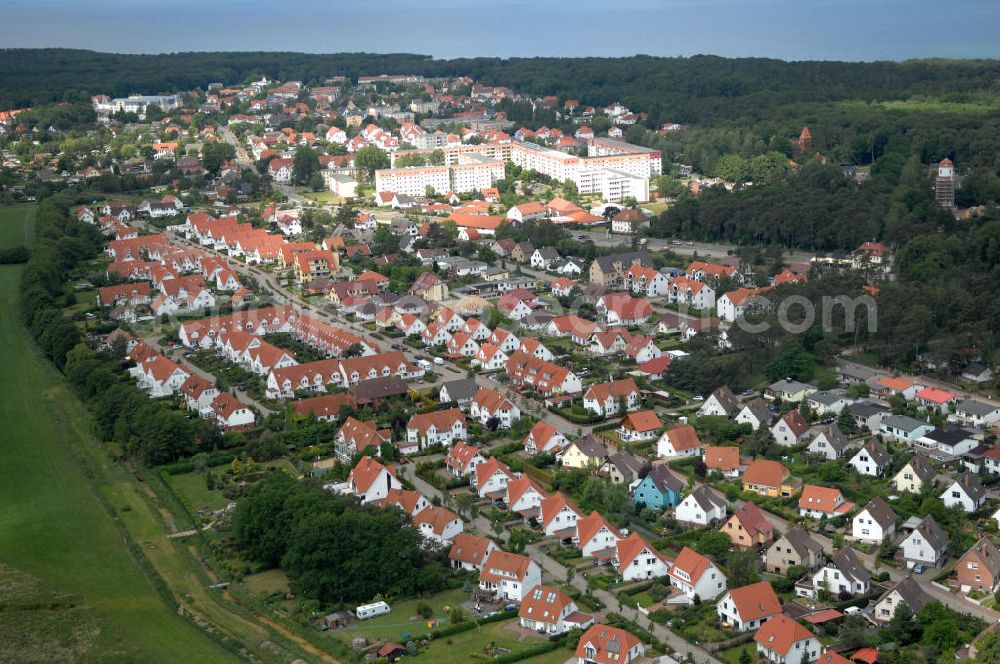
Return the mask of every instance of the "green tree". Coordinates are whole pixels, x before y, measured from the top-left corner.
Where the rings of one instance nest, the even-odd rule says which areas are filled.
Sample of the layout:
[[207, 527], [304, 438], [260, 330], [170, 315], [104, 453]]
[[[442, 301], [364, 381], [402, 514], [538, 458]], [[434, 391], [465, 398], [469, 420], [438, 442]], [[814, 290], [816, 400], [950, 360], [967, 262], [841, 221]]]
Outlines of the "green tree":
[[354, 153], [354, 159], [355, 167], [365, 180], [373, 183], [376, 170], [389, 168], [390, 162], [388, 155], [380, 149], [374, 146], [367, 146], [362, 148]]
[[309, 185], [310, 181], [314, 174], [318, 174], [320, 170], [320, 163], [316, 151], [307, 146], [301, 146], [295, 152], [293, 164], [293, 182], [300, 185]]

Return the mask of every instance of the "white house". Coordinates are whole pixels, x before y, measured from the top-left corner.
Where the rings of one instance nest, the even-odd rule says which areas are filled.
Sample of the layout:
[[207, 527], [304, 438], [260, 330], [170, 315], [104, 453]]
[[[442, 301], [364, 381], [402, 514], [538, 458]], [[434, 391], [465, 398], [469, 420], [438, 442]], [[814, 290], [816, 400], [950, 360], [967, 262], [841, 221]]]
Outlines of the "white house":
[[525, 599], [531, 590], [541, 583], [541, 570], [538, 564], [529, 557], [496, 549], [489, 553], [479, 577], [479, 590], [489, 593], [498, 601], [511, 601], [519, 603]]
[[[633, 532], [627, 537], [618, 541], [612, 562], [625, 581], [666, 577], [671, 570], [665, 557], [648, 544], [638, 533]], [[710, 586], [706, 582], [705, 589]]]
[[868, 442], [850, 459], [849, 463], [859, 474], [868, 476], [879, 477], [885, 474], [889, 469], [891, 461], [891, 456], [875, 438]]
[[869, 572], [853, 550], [847, 546], [839, 550], [826, 565], [812, 575], [813, 597], [818, 597], [821, 591], [826, 590], [832, 599], [844, 593], [854, 596], [863, 595], [870, 591], [871, 583], [871, 577]]
[[669, 571], [669, 575], [672, 585], [676, 587], [690, 599], [697, 595], [703, 600], [712, 599], [726, 591], [726, 578], [710, 559], [685, 546], [678, 555]]
[[523, 628], [549, 635], [561, 634], [573, 628], [585, 628], [593, 623], [593, 617], [579, 612], [573, 599], [561, 589], [554, 586], [538, 585], [533, 588], [522, 601], [518, 611], [519, 623]]
[[725, 623], [741, 632], [751, 631], [757, 629], [766, 622], [782, 613], [782, 604], [768, 581], [762, 581], [727, 591], [716, 604], [716, 609], [720, 622]]
[[782, 614], [766, 622], [754, 636], [758, 656], [776, 664], [800, 664], [816, 661], [820, 656], [820, 642], [810, 631], [794, 620]]
[[386, 498], [390, 489], [402, 489], [402, 485], [393, 472], [372, 457], [364, 456], [352, 470], [347, 483], [352, 493], [360, 498], [363, 503], [375, 502]]
[[981, 508], [986, 502], [986, 491], [976, 476], [967, 471], [956, 480], [939, 496], [947, 507], [958, 507], [966, 512], [974, 512]]
[[927, 516], [918, 525], [899, 545], [907, 566], [911, 568], [918, 564], [928, 565], [934, 567], [940, 566], [946, 560], [949, 538], [931, 516]]
[[462, 532], [464, 524], [461, 518], [452, 511], [440, 506], [430, 505], [416, 514], [412, 520], [413, 525], [424, 538], [430, 541], [442, 544], [450, 542]]
[[895, 525], [897, 516], [885, 500], [880, 497], [875, 497], [852, 518], [852, 539], [861, 541], [879, 544], [887, 538], [892, 538], [895, 534]]
[[617, 547], [617, 543], [623, 538], [622, 534], [597, 511], [593, 511], [591, 514], [578, 520], [576, 542], [584, 557], [593, 557], [597, 556], [607, 559]]
[[701, 485], [679, 503], [675, 509], [675, 517], [678, 522], [706, 526], [712, 523], [720, 523], [725, 520], [727, 509], [727, 503], [726, 499], [707, 486]]

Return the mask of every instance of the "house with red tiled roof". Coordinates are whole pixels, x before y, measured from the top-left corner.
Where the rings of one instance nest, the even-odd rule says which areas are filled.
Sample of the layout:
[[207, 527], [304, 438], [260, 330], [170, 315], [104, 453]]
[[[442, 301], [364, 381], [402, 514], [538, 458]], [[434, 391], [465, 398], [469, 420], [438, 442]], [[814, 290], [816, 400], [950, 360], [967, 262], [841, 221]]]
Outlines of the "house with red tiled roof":
[[705, 464], [708, 471], [710, 472], [714, 471], [725, 477], [739, 477], [741, 469], [740, 447], [734, 446], [706, 446], [702, 453], [702, 459]]
[[460, 409], [456, 408], [414, 415], [407, 424], [406, 433], [407, 442], [412, 445], [417, 445], [419, 449], [438, 444], [445, 446], [467, 438], [466, 418]]
[[470, 404], [470, 416], [488, 428], [508, 429], [521, 418], [521, 411], [512, 401], [502, 394], [490, 388], [481, 387], [474, 396]]
[[620, 421], [619, 436], [624, 443], [651, 440], [656, 437], [657, 432], [663, 425], [655, 411], [651, 409], [628, 414]]
[[448, 452], [445, 458], [445, 466], [451, 474], [457, 477], [463, 477], [474, 473], [476, 466], [482, 463], [486, 460], [482, 455], [478, 447], [469, 444], [463, 441], [457, 441]]
[[200, 413], [203, 410], [210, 407], [214, 399], [219, 394], [219, 390], [213, 382], [197, 374], [191, 374], [182, 384], [180, 388], [180, 393], [184, 396], [186, 405], [189, 410]]
[[425, 496], [416, 491], [391, 488], [388, 492], [386, 497], [382, 502], [382, 507], [397, 507], [411, 518], [432, 504]]
[[759, 628], [754, 636], [758, 656], [776, 664], [800, 664], [814, 661], [820, 657], [820, 644], [817, 638], [807, 629], [792, 619], [782, 614], [767, 621]]
[[565, 367], [541, 360], [521, 351], [517, 351], [510, 356], [505, 366], [510, 383], [515, 386], [523, 385], [532, 388], [545, 397], [564, 394], [574, 394], [580, 392], [582, 385], [579, 377]]
[[498, 371], [503, 369], [510, 357], [503, 350], [490, 342], [482, 343], [471, 363], [473, 367], [479, 367], [484, 371]]
[[669, 574], [672, 585], [680, 589], [689, 599], [697, 595], [703, 600], [714, 598], [726, 591], [726, 577], [715, 565], [710, 559], [685, 546], [678, 555], [670, 568]]
[[479, 577], [479, 592], [495, 601], [507, 601], [520, 602], [527, 597], [531, 590], [541, 583], [541, 567], [528, 556], [506, 552], [496, 549], [488, 554]]
[[746, 502], [744, 506], [734, 512], [722, 525], [720, 530], [727, 535], [734, 546], [751, 547], [761, 547], [769, 545], [774, 536], [774, 527], [761, 510], [753, 502]]
[[540, 486], [526, 474], [522, 474], [511, 479], [507, 482], [507, 491], [506, 502], [509, 510], [520, 515], [526, 521], [540, 517], [540, 502], [548, 496]]
[[639, 325], [649, 320], [653, 312], [650, 303], [643, 298], [636, 298], [624, 293], [614, 293], [601, 296], [598, 300], [596, 306], [598, 313], [602, 315], [609, 325], [617, 325], [634, 326]]
[[772, 428], [771, 431], [777, 444], [788, 447], [794, 446], [804, 442], [803, 436], [809, 431], [809, 425], [801, 414], [797, 409], [793, 409], [784, 414], [775, 424]]
[[578, 520], [583, 517], [583, 512], [563, 493], [559, 492], [551, 496], [544, 498], [540, 504], [540, 522], [546, 536], [555, 536], [562, 540], [571, 540], [576, 537], [577, 532], [576, 525]]
[[657, 442], [657, 456], [661, 458], [680, 458], [694, 456], [700, 456], [702, 451], [702, 445], [693, 426], [685, 424], [680, 424], [672, 427], [662, 434]]
[[560, 588], [553, 586], [538, 585], [525, 596], [518, 611], [519, 623], [522, 627], [539, 633], [552, 635], [561, 634], [574, 628], [584, 629], [594, 622], [592, 616], [579, 612], [573, 599]]
[[846, 501], [839, 488], [831, 487], [826, 487], [806, 484], [803, 488], [799, 500], [798, 507], [800, 515], [818, 519], [824, 516], [831, 518], [845, 514], [854, 508], [854, 503]]
[[779, 462], [767, 459], [757, 458], [743, 471], [742, 482], [744, 490], [753, 492], [759, 495], [775, 497], [795, 495], [801, 488], [799, 481], [791, 478], [789, 470]]
[[170, 396], [177, 393], [191, 374], [179, 365], [162, 355], [155, 353], [130, 370], [131, 374], [137, 378], [137, 386], [148, 393], [152, 398]]
[[465, 533], [460, 533], [452, 539], [452, 544], [448, 557], [452, 567], [457, 569], [476, 570], [481, 571], [486, 560], [490, 553], [499, 548], [493, 540]]
[[625, 538], [618, 541], [616, 547], [612, 563], [618, 572], [625, 580], [630, 581], [663, 577], [668, 575], [670, 567], [667, 558], [656, 550], [637, 533], [633, 532]]
[[234, 396], [227, 392], [220, 392], [213, 400], [209, 407], [210, 417], [217, 422], [221, 429], [228, 431], [252, 428], [256, 421], [256, 415], [247, 405], [241, 402]]
[[364, 453], [367, 448], [372, 447], [377, 450], [382, 444], [391, 442], [391, 429], [378, 429], [376, 421], [362, 421], [352, 417], [348, 417], [334, 437], [335, 454], [342, 460], [348, 462], [356, 456]]
[[452, 541], [463, 529], [464, 523], [460, 517], [449, 509], [440, 506], [430, 505], [415, 515], [412, 520], [413, 525], [424, 538], [430, 541], [442, 544]]
[[401, 489], [402, 485], [396, 476], [394, 468], [387, 467], [372, 457], [363, 456], [352, 470], [348, 478], [347, 483], [352, 493], [361, 498], [362, 503], [374, 502], [384, 500], [388, 495], [389, 489]]
[[645, 656], [645, 648], [640, 639], [632, 634], [622, 629], [602, 624], [594, 624], [581, 636], [576, 649], [575, 654], [581, 664], [629, 664]]
[[502, 502], [506, 500], [508, 495], [507, 489], [508, 483], [516, 477], [507, 465], [494, 456], [475, 466], [473, 477], [473, 484], [480, 498], [487, 498], [495, 502]]
[[769, 581], [761, 581], [727, 591], [716, 604], [719, 621], [741, 632], [757, 629], [769, 620], [782, 613], [782, 605]]
[[577, 534], [573, 541], [581, 551], [584, 557], [591, 557], [600, 562], [608, 562], [614, 557], [618, 542], [623, 538], [620, 531], [595, 510], [585, 517], [577, 519]]
[[629, 412], [638, 410], [641, 398], [641, 393], [633, 379], [629, 378], [592, 385], [584, 394], [583, 405], [585, 409], [609, 419], [619, 413], [620, 407], [624, 405], [624, 411]]
[[525, 451], [530, 457], [541, 452], [548, 452], [554, 454], [565, 448], [569, 443], [568, 439], [551, 425], [539, 419], [524, 440], [524, 447]]

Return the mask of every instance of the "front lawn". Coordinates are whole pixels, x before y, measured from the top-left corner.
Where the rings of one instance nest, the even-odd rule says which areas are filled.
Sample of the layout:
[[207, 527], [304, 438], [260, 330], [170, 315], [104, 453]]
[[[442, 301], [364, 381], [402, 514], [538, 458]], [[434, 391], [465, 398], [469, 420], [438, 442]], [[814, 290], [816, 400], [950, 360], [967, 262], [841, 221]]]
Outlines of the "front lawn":
[[[364, 636], [371, 641], [382, 639], [393, 641], [401, 641], [426, 635], [433, 627], [427, 625], [433, 621], [437, 621], [437, 626], [447, 626], [449, 617], [448, 610], [460, 606], [469, 599], [469, 593], [460, 588], [443, 592], [428, 598], [408, 600], [391, 604], [391, 613], [360, 622], [338, 631], [335, 634], [348, 641], [358, 635]], [[417, 606], [425, 603], [430, 606], [434, 616], [428, 621], [417, 614]], [[473, 616], [466, 610], [467, 619]]]
[[[491, 623], [456, 635], [435, 640], [424, 650], [414, 657], [406, 659], [413, 662], [423, 662], [437, 664], [466, 664], [470, 661], [484, 659], [488, 661], [490, 657], [486, 651], [492, 647], [509, 650], [513, 654], [531, 649], [547, 641], [545, 637], [515, 629], [518, 623], [517, 618], [506, 621]], [[565, 662], [571, 654], [566, 650], [556, 650], [561, 653], [561, 659], [543, 659], [537, 661], [558, 662]]]

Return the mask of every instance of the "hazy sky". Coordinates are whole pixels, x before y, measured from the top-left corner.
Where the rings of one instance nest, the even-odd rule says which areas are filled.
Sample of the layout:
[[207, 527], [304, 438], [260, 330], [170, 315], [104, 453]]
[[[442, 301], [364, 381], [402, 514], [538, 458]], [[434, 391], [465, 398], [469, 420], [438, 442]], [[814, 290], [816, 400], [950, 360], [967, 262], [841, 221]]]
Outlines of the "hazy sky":
[[2, 0], [0, 47], [75, 47], [102, 51], [150, 53], [180, 51], [244, 50], [411, 52], [443, 57], [471, 56], [688, 55], [703, 53], [731, 56], [761, 56], [788, 59], [896, 60], [921, 57], [1000, 57], [1000, 0], [463, 0], [337, 2], [333, 0], [162, 0]]

